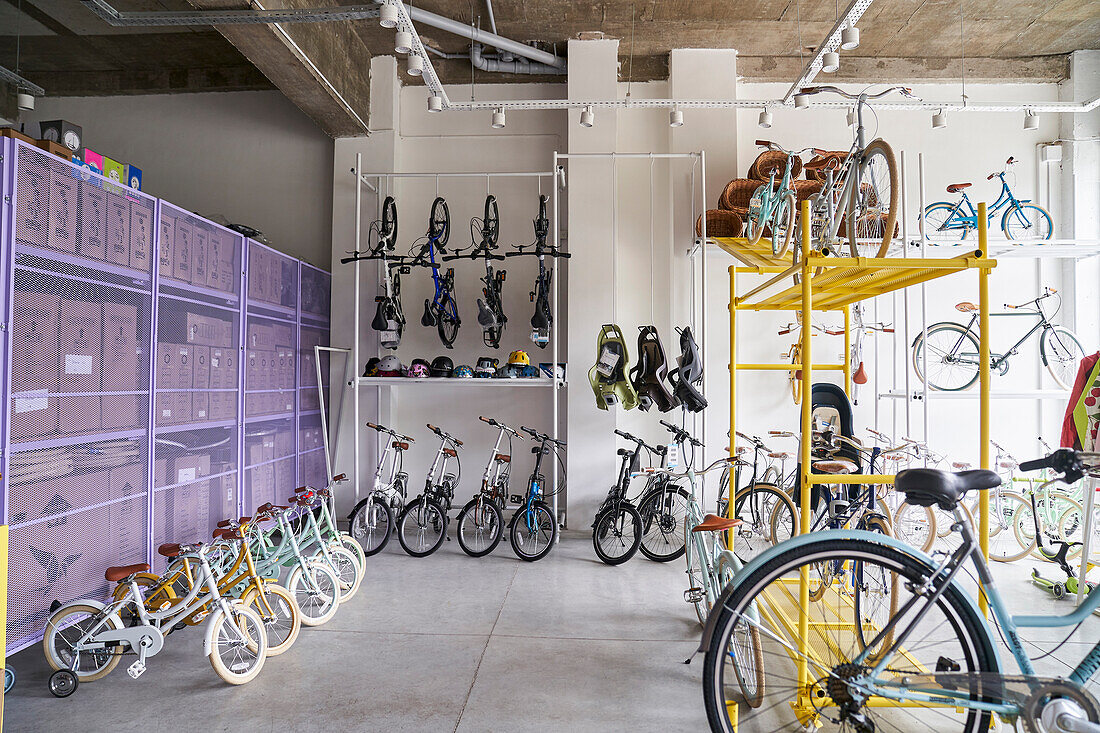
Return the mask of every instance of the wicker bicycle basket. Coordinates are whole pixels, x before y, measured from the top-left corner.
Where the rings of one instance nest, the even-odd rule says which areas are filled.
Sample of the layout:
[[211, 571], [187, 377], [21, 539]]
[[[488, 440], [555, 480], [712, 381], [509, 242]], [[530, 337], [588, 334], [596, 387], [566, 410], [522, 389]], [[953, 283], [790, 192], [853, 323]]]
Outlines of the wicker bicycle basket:
[[[715, 237], [737, 237], [741, 235], [743, 228], [743, 219], [737, 212], [721, 209], [711, 209], [706, 211], [706, 221], [707, 235]], [[696, 227], [696, 236], [702, 236], [702, 214], [697, 218]]]

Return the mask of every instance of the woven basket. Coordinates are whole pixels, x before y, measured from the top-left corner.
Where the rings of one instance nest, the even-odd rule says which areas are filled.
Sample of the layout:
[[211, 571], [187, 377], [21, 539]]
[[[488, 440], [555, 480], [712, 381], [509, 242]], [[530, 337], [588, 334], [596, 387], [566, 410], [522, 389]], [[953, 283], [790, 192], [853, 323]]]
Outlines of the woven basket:
[[[777, 178], [783, 175], [787, 161], [787, 154], [778, 151], [764, 150], [756, 159], [748, 171], [749, 178], [766, 181], [773, 169], [776, 173]], [[802, 171], [803, 166], [800, 157], [794, 156], [792, 167], [792, 179], [798, 178]]]
[[835, 161], [831, 164], [834, 169], [838, 169], [847, 155], [846, 151], [828, 151], [823, 155], [816, 155], [811, 160], [805, 169], [806, 173], [806, 179], [824, 182], [826, 177], [824, 168], [814, 168], [809, 166], [815, 166], [828, 160]]
[[728, 183], [719, 199], [719, 209], [738, 211], [742, 209], [747, 212], [749, 202], [753, 193], [760, 185], [760, 181], [753, 179], [734, 179]]
[[[706, 219], [707, 235], [717, 237], [737, 237], [741, 235], [743, 228], [743, 221], [740, 215], [732, 211], [720, 209], [711, 209], [706, 211]], [[702, 214], [696, 221], [696, 236], [702, 236]]]

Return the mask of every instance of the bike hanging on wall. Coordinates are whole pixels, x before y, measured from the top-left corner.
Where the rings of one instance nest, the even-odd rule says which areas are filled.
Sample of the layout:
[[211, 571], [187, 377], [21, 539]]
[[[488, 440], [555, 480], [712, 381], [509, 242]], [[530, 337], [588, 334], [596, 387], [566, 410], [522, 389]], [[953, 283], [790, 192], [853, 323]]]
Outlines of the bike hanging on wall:
[[[371, 260], [381, 260], [382, 269], [381, 295], [376, 296], [376, 312], [371, 322], [372, 328], [379, 332], [382, 348], [395, 349], [399, 346], [406, 321], [400, 301], [400, 275], [410, 273], [411, 269], [401, 257], [394, 257], [389, 254], [395, 249], [397, 238], [397, 210], [393, 197], [387, 196], [383, 204], [381, 218], [371, 223], [368, 232], [368, 250], [347, 252], [352, 256], [340, 259], [342, 264]], [[376, 238], [374, 247], [369, 245], [372, 235]]]
[[[1053, 236], [1053, 223], [1048, 211], [1026, 199], [1016, 199], [1005, 177], [1016, 160], [1009, 156], [1002, 171], [989, 173], [987, 180], [998, 178], [1001, 184], [1001, 190], [996, 200], [987, 209], [987, 223], [991, 223], [1000, 211], [1000, 229], [1008, 240], [1050, 240]], [[924, 210], [924, 235], [934, 244], [939, 240], [965, 240], [970, 232], [978, 229], [978, 212], [965, 191], [972, 183], [965, 182], [951, 184], [945, 188], [948, 193], [963, 195], [957, 202], [941, 201], [930, 204]]]
[[450, 218], [449, 211], [444, 197], [436, 197], [432, 204], [426, 237], [416, 254], [411, 256], [410, 265], [431, 268], [435, 295], [430, 299], [425, 299], [421, 324], [426, 327], [436, 327], [441, 341], [446, 348], [452, 348], [461, 323], [455, 298], [454, 269], [449, 267], [441, 276], [440, 266], [436, 259], [437, 250], [440, 254], [445, 253], [450, 231]]
[[464, 258], [475, 259], [483, 259], [485, 267], [485, 275], [481, 280], [483, 284], [482, 291], [484, 298], [477, 298], [478, 315], [477, 320], [482, 329], [483, 343], [490, 348], [499, 348], [502, 333], [508, 320], [503, 310], [503, 284], [506, 278], [506, 270], [493, 271], [492, 260], [503, 260], [505, 256], [494, 254], [499, 237], [499, 214], [497, 202], [494, 196], [490, 194], [485, 199], [483, 218], [474, 217], [471, 221], [471, 231], [478, 230], [474, 237], [480, 236], [480, 242], [474, 245], [471, 251], [463, 253], [457, 251], [453, 254], [443, 257], [443, 261], [451, 261]]
[[551, 290], [553, 270], [546, 266], [546, 257], [570, 259], [570, 254], [561, 251], [553, 245], [548, 245], [549, 223], [546, 208], [548, 197], [540, 194], [538, 216], [533, 222], [535, 234], [534, 250], [524, 251], [529, 245], [516, 245], [516, 252], [507, 252], [506, 256], [515, 256], [532, 255], [537, 257], [539, 268], [533, 289], [530, 293], [531, 301], [535, 306], [531, 321], [532, 330], [530, 338], [539, 348], [545, 348], [549, 342], [553, 323], [553, 316], [551, 306]]

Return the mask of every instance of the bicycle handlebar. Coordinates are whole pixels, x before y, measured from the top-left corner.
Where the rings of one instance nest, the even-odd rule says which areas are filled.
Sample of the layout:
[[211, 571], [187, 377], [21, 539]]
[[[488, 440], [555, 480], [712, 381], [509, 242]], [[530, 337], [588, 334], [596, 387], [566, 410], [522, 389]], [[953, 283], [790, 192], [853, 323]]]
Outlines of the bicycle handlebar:
[[540, 433], [535, 430], [525, 426], [521, 426], [521, 430], [522, 430], [541, 442], [549, 442], [563, 447], [567, 444], [564, 441], [550, 437], [548, 434]]
[[1077, 481], [1087, 473], [1100, 467], [1100, 453], [1078, 451], [1066, 448], [1061, 448], [1043, 458], [1023, 462], [1019, 464], [1019, 468], [1024, 472], [1050, 468], [1062, 475], [1059, 480], [1070, 485]]
[[429, 423], [425, 425], [438, 436], [453, 443], [457, 446], [461, 447], [464, 443], [436, 426]]
[[686, 440], [696, 447], [703, 447], [704, 444], [690, 435], [687, 430], [678, 427], [665, 421], [661, 420], [658, 422], [676, 437], [680, 441]]

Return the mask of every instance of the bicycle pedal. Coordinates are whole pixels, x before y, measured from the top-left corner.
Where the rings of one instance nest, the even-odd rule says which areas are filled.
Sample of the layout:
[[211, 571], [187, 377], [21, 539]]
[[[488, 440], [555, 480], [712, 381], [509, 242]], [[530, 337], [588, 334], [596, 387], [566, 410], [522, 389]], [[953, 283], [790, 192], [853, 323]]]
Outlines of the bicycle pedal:
[[684, 598], [687, 603], [697, 603], [702, 602], [705, 598], [705, 591], [701, 588], [696, 587], [688, 589], [684, 593]]
[[146, 668], [145, 664], [141, 661], [136, 661], [128, 667], [127, 672], [131, 678], [136, 679], [142, 675], [145, 672]]

